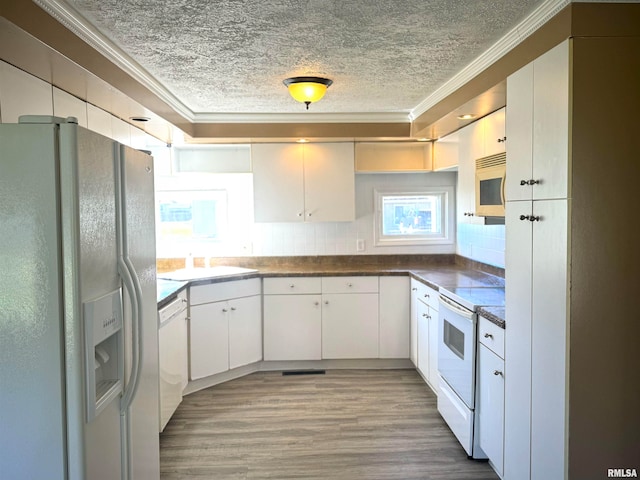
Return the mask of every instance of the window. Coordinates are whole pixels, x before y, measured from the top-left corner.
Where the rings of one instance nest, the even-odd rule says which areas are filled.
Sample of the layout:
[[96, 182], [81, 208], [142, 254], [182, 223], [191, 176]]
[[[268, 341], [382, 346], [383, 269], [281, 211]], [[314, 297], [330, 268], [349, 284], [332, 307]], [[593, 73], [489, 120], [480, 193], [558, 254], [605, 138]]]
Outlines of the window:
[[253, 215], [251, 174], [203, 174], [182, 174], [178, 176], [161, 176], [156, 179], [156, 222], [157, 256], [161, 258], [184, 257], [192, 256], [201, 257], [246, 255], [251, 252], [251, 224]]
[[401, 192], [387, 192], [376, 190], [374, 194], [376, 207], [374, 233], [376, 246], [393, 245], [453, 244], [449, 227], [453, 222], [451, 209], [449, 203], [453, 196], [453, 187], [428, 187], [421, 191]]
[[157, 202], [159, 211], [158, 220], [159, 218], [158, 232], [164, 240], [176, 243], [190, 242], [194, 240], [207, 241], [218, 241], [223, 238], [227, 227], [227, 192], [223, 190], [199, 190], [194, 191], [158, 191], [157, 196]]

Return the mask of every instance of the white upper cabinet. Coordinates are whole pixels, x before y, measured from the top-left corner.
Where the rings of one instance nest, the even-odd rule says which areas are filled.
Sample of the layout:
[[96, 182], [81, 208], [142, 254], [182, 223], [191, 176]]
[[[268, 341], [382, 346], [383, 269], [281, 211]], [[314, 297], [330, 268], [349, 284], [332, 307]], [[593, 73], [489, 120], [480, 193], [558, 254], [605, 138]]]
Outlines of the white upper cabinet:
[[458, 131], [459, 141], [459, 158], [457, 182], [457, 223], [475, 223], [479, 224], [484, 223], [484, 218], [475, 216], [475, 160], [482, 157], [484, 152], [482, 136], [482, 130], [480, 122], [475, 122]]
[[505, 128], [505, 117], [506, 115], [505, 108], [502, 108], [480, 120], [483, 126], [483, 137], [484, 149], [483, 156], [488, 156], [500, 153], [505, 152], [506, 139]]
[[56, 87], [53, 87], [53, 108], [55, 116], [66, 118], [69, 117], [74, 117], [78, 119], [78, 125], [87, 128], [87, 106], [86, 102]]
[[252, 161], [254, 181], [254, 210], [256, 222], [310, 222], [353, 221], [355, 217], [354, 143], [326, 143], [322, 144], [252, 144]]
[[52, 85], [4, 62], [0, 61], [0, 112], [2, 123], [18, 123], [19, 117], [23, 115], [53, 115], [53, 106]]
[[427, 142], [358, 142], [355, 146], [355, 161], [356, 171], [361, 173], [372, 172], [420, 172], [431, 171], [432, 167], [432, 144]]
[[509, 148], [507, 152], [507, 170], [505, 186], [505, 194], [507, 201], [532, 199], [531, 188], [527, 183], [532, 177], [533, 133], [533, 65], [532, 62], [510, 76], [507, 81], [507, 106], [506, 133], [509, 140]]
[[507, 136], [510, 146], [507, 152], [507, 166], [506, 197], [507, 201], [514, 200], [568, 198], [569, 190], [569, 44], [565, 41], [509, 77], [507, 81]]

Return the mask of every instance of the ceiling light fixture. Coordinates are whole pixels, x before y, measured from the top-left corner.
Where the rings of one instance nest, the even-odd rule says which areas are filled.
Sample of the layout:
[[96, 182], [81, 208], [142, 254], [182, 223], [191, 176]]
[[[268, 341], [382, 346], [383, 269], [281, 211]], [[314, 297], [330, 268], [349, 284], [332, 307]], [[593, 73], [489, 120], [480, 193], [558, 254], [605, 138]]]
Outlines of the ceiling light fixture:
[[477, 116], [474, 114], [465, 114], [457, 116], [458, 119], [463, 120], [467, 120], [475, 118]]
[[320, 100], [325, 94], [328, 87], [332, 85], [333, 81], [327, 78], [315, 77], [292, 77], [284, 80], [283, 83], [288, 89], [291, 96], [297, 101], [306, 104], [306, 109], [309, 110], [309, 104]]

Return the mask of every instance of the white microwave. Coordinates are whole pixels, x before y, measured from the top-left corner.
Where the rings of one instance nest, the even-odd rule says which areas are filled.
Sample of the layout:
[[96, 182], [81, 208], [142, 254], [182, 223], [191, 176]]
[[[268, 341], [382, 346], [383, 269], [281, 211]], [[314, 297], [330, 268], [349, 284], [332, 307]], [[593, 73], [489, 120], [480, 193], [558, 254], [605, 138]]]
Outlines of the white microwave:
[[475, 187], [476, 204], [475, 215], [478, 216], [505, 217], [504, 199], [504, 195], [506, 172], [506, 156], [505, 152], [482, 158], [476, 160]]

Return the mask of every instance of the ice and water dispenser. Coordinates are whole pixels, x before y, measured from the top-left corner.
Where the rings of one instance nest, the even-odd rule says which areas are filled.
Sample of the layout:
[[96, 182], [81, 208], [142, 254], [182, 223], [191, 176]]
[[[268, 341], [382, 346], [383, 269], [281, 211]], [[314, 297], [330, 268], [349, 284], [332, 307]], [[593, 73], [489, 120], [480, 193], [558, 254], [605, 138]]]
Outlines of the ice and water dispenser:
[[121, 394], [123, 390], [124, 365], [123, 360], [124, 356], [122, 298], [121, 290], [119, 289], [93, 300], [83, 303], [83, 310], [85, 341], [85, 358], [87, 421], [91, 422], [107, 405]]

